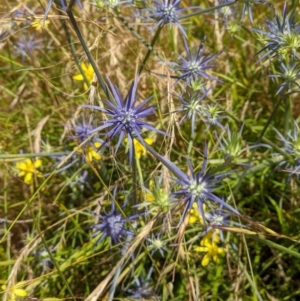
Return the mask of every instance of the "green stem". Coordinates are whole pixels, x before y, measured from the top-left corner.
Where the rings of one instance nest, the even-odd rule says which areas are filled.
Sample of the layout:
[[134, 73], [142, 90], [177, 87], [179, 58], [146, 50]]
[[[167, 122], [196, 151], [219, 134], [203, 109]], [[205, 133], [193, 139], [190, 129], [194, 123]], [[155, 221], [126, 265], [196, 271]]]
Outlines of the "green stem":
[[151, 42], [150, 47], [149, 47], [145, 57], [138, 71], [138, 74], [141, 74], [146, 63], [148, 59], [149, 58], [155, 44], [158, 39], [160, 33], [162, 29], [162, 26], [159, 26]]
[[[136, 160], [138, 160], [138, 158], [136, 156], [134, 142], [134, 140], [132, 140], [132, 145], [133, 151], [132, 149], [133, 154], [132, 163], [132, 199], [133, 200], [132, 202], [133, 206], [137, 205], [137, 186], [138, 188], [137, 181], [137, 164]], [[135, 212], [137, 209], [135, 206], [134, 208]]]
[[[160, 60], [164, 61], [164, 59], [157, 51], [153, 49], [153, 47], [152, 43], [150, 44], [141, 36], [137, 33], [131, 25], [123, 18], [117, 10], [116, 12], [118, 20], [122, 22], [139, 41], [148, 48], [148, 52], [150, 49], [150, 53], [152, 51]], [[141, 72], [137, 73], [140, 74]], [[144, 60], [145, 62], [145, 59]]]
[[61, 22], [67, 38], [70, 49], [76, 64], [80, 72], [83, 77], [84, 81], [87, 85], [88, 87], [91, 84], [87, 78], [85, 73], [82, 68], [79, 60], [77, 54], [76, 56], [76, 52], [73, 41], [72, 42], [71, 36], [66, 25], [66, 21], [63, 19], [62, 18]]
[[112, 97], [110, 92], [109, 91], [105, 82], [102, 77], [94, 60], [87, 46], [81, 33], [79, 29], [76, 21], [72, 12], [72, 7], [74, 4], [75, 0], [71, 0], [68, 6], [67, 7], [66, 12], [74, 29], [79, 40], [84, 50], [89, 61], [92, 66], [94, 71], [101, 86], [104, 92], [109, 100], [112, 101]]

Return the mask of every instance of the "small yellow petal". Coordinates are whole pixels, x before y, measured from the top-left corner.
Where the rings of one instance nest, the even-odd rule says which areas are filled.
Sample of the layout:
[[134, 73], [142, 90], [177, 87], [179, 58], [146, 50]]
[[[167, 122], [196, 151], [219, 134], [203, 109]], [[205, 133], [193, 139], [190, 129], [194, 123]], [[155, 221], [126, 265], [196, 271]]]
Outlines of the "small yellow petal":
[[203, 258], [201, 262], [202, 266], [207, 266], [209, 264], [210, 260], [210, 255], [208, 254], [206, 254]]
[[23, 162], [17, 162], [16, 165], [17, 168], [20, 169], [26, 169], [26, 164]]
[[216, 255], [212, 257], [214, 258], [213, 259], [215, 263], [219, 263], [220, 262], [220, 258]]
[[13, 289], [13, 294], [14, 294], [19, 297], [25, 297], [27, 296], [27, 292], [25, 290], [21, 289]]
[[37, 168], [38, 168], [42, 165], [42, 161], [39, 159], [37, 159], [34, 163], [34, 167]]
[[84, 90], [88, 90], [89, 87], [88, 86], [84, 81]]
[[20, 175], [20, 177], [25, 175], [27, 173], [24, 171], [20, 171], [18, 175], [19, 177]]
[[208, 248], [206, 247], [195, 247], [195, 251], [198, 252], [208, 252]]
[[31, 173], [26, 173], [24, 180], [25, 183], [27, 184], [31, 184], [33, 176], [33, 174]]
[[74, 75], [73, 78], [74, 80], [83, 81], [84, 79], [82, 75], [83, 74], [76, 74], [78, 75]]
[[149, 137], [144, 139], [147, 144], [152, 145], [154, 141], [153, 140], [153, 139]]

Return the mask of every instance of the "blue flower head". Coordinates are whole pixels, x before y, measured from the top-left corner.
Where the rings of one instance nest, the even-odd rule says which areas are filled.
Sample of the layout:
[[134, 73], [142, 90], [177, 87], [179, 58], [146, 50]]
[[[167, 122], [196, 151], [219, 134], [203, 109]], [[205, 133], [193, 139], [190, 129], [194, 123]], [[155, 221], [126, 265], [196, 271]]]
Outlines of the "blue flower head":
[[292, 174], [296, 174], [296, 175], [299, 180], [300, 176], [300, 172], [299, 174], [300, 166], [300, 130], [298, 125], [296, 121], [294, 121], [292, 130], [288, 131], [286, 135], [286, 137], [280, 133], [280, 132], [275, 129], [274, 129], [278, 135], [280, 140], [281, 140], [282, 146], [281, 146], [287, 154], [291, 155], [294, 160], [294, 164], [292, 164], [286, 160], [281, 160], [279, 164], [278, 165], [279, 167], [283, 167], [287, 170]]
[[269, 55], [277, 54], [278, 55], [291, 55], [292, 57], [299, 56], [297, 52], [300, 48], [300, 27], [295, 18], [295, 12], [287, 13], [287, 8], [285, 3], [282, 14], [278, 13], [274, 20], [267, 19], [266, 24], [265, 22], [266, 31], [262, 30], [254, 29], [253, 30], [260, 34], [265, 45], [257, 54], [257, 55], [266, 50], [268, 51], [260, 57], [259, 61], [263, 59]]
[[182, 96], [177, 96], [180, 100], [182, 104], [182, 107], [176, 111], [185, 112], [184, 116], [181, 119], [179, 123], [180, 124], [187, 118], [191, 120], [191, 137], [194, 137], [196, 121], [196, 118], [199, 117], [203, 121], [209, 125], [213, 124], [217, 125], [223, 129], [223, 127], [217, 119], [219, 111], [214, 110], [215, 106], [202, 104], [202, 102], [206, 97], [210, 89], [201, 91], [199, 90], [191, 94], [187, 93], [184, 97]]
[[81, 123], [77, 122], [71, 129], [71, 130], [73, 133], [71, 137], [72, 138], [78, 140], [78, 142], [79, 144], [91, 137], [91, 133], [94, 129], [93, 124], [92, 126], [91, 122], [87, 123], [86, 122], [84, 118], [82, 118], [82, 122]]
[[178, 18], [179, 17], [181, 12], [187, 9], [179, 7], [181, 0], [154, 0], [153, 2], [155, 7], [147, 10], [150, 11], [150, 16], [159, 21], [156, 24], [152, 29], [152, 31], [156, 29], [157, 27], [161, 27], [165, 25], [165, 24], [169, 24], [171, 26], [172, 24], [176, 24], [183, 35], [184, 36], [186, 36], [184, 29], [181, 25]]
[[[136, 139], [145, 146], [144, 140], [141, 135], [142, 128], [160, 133], [166, 135], [165, 133], [155, 128], [143, 120], [146, 117], [152, 115], [155, 109], [154, 105], [144, 107], [152, 97], [148, 98], [139, 104], [136, 104], [137, 100], [136, 91], [137, 90], [138, 78], [137, 77], [131, 86], [127, 95], [124, 101], [117, 87], [113, 85], [109, 79], [108, 80], [110, 89], [115, 102], [114, 104], [108, 101], [102, 101], [107, 107], [102, 107], [90, 105], [85, 105], [84, 107], [101, 111], [107, 115], [108, 120], [101, 121], [102, 125], [94, 129], [91, 133], [97, 132], [107, 128], [111, 128], [107, 134], [107, 140], [110, 140], [119, 134], [118, 142], [116, 146], [116, 153], [125, 135], [127, 135], [129, 146], [130, 163], [132, 163], [134, 151], [134, 145], [133, 140]], [[104, 146], [105, 142], [101, 145]]]
[[29, 35], [31, 36], [21, 38], [20, 40], [16, 42], [16, 54], [19, 55], [19, 53], [22, 57], [22, 62], [23, 62], [25, 58], [30, 56], [35, 50], [39, 50], [44, 48], [44, 46], [40, 43], [44, 40], [42, 39], [34, 39], [36, 38], [32, 35]]
[[[299, 80], [300, 76], [300, 66], [299, 62], [296, 62], [293, 60], [287, 64], [285, 64], [282, 62], [280, 62], [280, 72], [277, 74], [273, 74], [268, 77], [275, 78], [280, 78], [284, 80], [284, 81], [280, 86], [277, 91], [276, 95], [280, 93], [282, 90], [286, 88], [288, 90], [295, 86], [300, 89], [300, 86], [297, 81]], [[300, 90], [296, 91], [299, 92], [299, 91]]]
[[196, 82], [204, 78], [206, 79], [219, 81], [218, 79], [212, 76], [204, 71], [213, 67], [213, 66], [210, 62], [215, 59], [218, 54], [209, 56], [204, 54], [204, 40], [202, 40], [198, 48], [198, 51], [195, 47], [191, 52], [185, 39], [184, 40], [184, 45], [187, 56], [187, 59], [182, 56], [179, 56], [179, 63], [172, 63], [170, 64], [176, 72], [180, 72], [177, 82], [184, 80], [185, 82], [185, 86], [190, 86], [194, 81]]
[[207, 172], [206, 170], [207, 166], [207, 159], [205, 154], [203, 165], [199, 172], [195, 172], [190, 161], [187, 160], [189, 169], [191, 176], [185, 174], [183, 178], [177, 180], [177, 184], [181, 185], [180, 189], [173, 193], [173, 196], [177, 198], [182, 196], [182, 199], [185, 204], [183, 215], [180, 224], [189, 210], [192, 209], [193, 203], [196, 202], [204, 220], [205, 220], [205, 216], [203, 206], [204, 202], [211, 208], [213, 203], [217, 204], [222, 205], [235, 214], [239, 215], [238, 211], [232, 207], [223, 200], [217, 196], [213, 194], [213, 192], [218, 184], [227, 174], [219, 174], [215, 175]]
[[127, 220], [131, 221], [136, 218], [136, 216], [128, 217], [125, 219], [120, 212], [116, 210], [114, 201], [111, 202], [111, 212], [102, 214], [93, 213], [100, 218], [100, 222], [94, 226], [88, 227], [96, 230], [91, 237], [95, 237], [101, 234], [100, 238], [96, 241], [96, 246], [106, 238], [110, 238], [110, 245], [114, 245], [125, 241], [127, 236], [132, 236], [132, 231], [127, 228]]
[[[47, 5], [45, 10], [44, 19], [45, 20], [47, 18], [50, 8], [54, 1], [55, 0], [50, 0]], [[62, 7], [64, 11], [66, 11], [65, 0], [60, 0], [61, 6]], [[81, 8], [82, 8], [82, 5], [80, 1], [78, 0], [76, 0], [77, 5]]]
[[205, 220], [205, 215], [203, 205], [207, 204], [209, 208], [213, 209], [215, 204], [223, 206], [234, 214], [239, 215], [238, 211], [224, 201], [224, 200], [213, 194], [213, 192], [216, 188], [218, 184], [229, 173], [215, 174], [207, 172], [207, 147], [205, 147], [204, 156], [204, 161], [201, 169], [199, 172], [195, 172], [191, 162], [187, 159], [190, 175], [183, 172], [173, 163], [153, 150], [153, 148], [148, 145], [146, 145], [147, 150], [157, 159], [169, 169], [177, 178], [176, 182], [180, 187], [179, 189], [171, 194], [176, 201], [179, 198], [185, 204], [183, 213], [179, 225], [181, 224], [189, 210], [192, 209], [193, 203], [196, 202], [204, 220]]

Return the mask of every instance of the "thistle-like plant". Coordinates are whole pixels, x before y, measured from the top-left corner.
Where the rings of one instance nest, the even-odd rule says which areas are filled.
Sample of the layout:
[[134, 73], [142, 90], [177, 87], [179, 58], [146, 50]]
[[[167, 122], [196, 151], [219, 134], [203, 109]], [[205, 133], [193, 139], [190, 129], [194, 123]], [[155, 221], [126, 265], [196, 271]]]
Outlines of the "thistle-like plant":
[[124, 101], [123, 100], [117, 87], [113, 85], [109, 79], [108, 80], [110, 89], [116, 104], [114, 104], [109, 101], [102, 101], [107, 107], [102, 107], [90, 105], [84, 105], [83, 107], [101, 111], [105, 113], [109, 120], [100, 121], [101, 125], [92, 130], [90, 134], [101, 131], [107, 128], [111, 128], [107, 135], [107, 140], [100, 146], [103, 147], [107, 141], [119, 135], [118, 142], [116, 146], [116, 153], [125, 135], [127, 135], [129, 146], [129, 153], [130, 163], [132, 163], [134, 152], [134, 139], [136, 139], [145, 146], [144, 140], [141, 135], [142, 128], [166, 135], [164, 132], [157, 129], [142, 119], [148, 117], [154, 113], [155, 107], [154, 105], [146, 107], [144, 106], [150, 101], [151, 97], [143, 101], [139, 104], [136, 104], [137, 98], [136, 93], [138, 81], [137, 77], [132, 84]]
[[280, 93], [284, 88], [289, 89], [294, 85], [300, 88], [300, 86], [298, 82], [297, 82], [300, 78], [300, 66], [299, 62], [298, 62], [293, 61], [288, 64], [284, 64], [283, 62], [280, 62], [280, 72], [277, 74], [270, 75], [271, 78], [279, 78], [284, 80], [284, 82], [282, 83], [277, 91], [276, 95]]
[[286, 160], [282, 160], [278, 165], [279, 167], [283, 167], [287, 170], [292, 174], [296, 174], [299, 179], [300, 159], [300, 132], [299, 127], [296, 121], [294, 121], [293, 126], [293, 127], [285, 136], [278, 131], [279, 130], [274, 129], [278, 135], [280, 140], [282, 144], [282, 146], [281, 146], [287, 154], [291, 155], [294, 160], [294, 164], [291, 163]]
[[151, 17], [157, 20], [157, 23], [153, 26], [152, 31], [159, 27], [161, 27], [165, 25], [166, 24], [170, 24], [168, 25], [172, 26], [172, 24], [176, 24], [183, 35], [184, 36], [186, 36], [186, 34], [178, 19], [182, 11], [186, 10], [186, 8], [181, 8], [179, 7], [181, 0], [153, 0], [154, 8], [147, 9], [150, 13], [150, 17]]
[[40, 50], [44, 48], [44, 45], [40, 44], [43, 42], [43, 39], [34, 39], [36, 38], [32, 35], [29, 35], [29, 36], [25, 38], [25, 37], [22, 38], [17, 41], [15, 46], [16, 50], [15, 51], [16, 55], [21, 55], [22, 63], [25, 59], [26, 58], [31, 56], [35, 50]]
[[265, 45], [257, 54], [257, 55], [266, 50], [267, 52], [260, 57], [259, 60], [260, 61], [269, 55], [277, 55], [284, 56], [286, 55], [294, 57], [300, 57], [297, 53], [300, 48], [300, 28], [299, 24], [295, 19], [296, 15], [294, 11], [287, 13], [287, 6], [285, 2], [282, 14], [278, 13], [277, 14], [274, 20], [267, 19], [265, 23], [266, 30], [252, 29], [261, 35], [261, 39]]
[[[106, 238], [110, 238], [110, 244], [113, 245], [126, 241], [127, 236], [132, 236], [133, 233], [127, 226], [128, 221], [133, 221], [137, 216], [131, 216], [127, 217], [127, 219], [123, 217], [121, 213], [115, 208], [115, 203], [113, 199], [111, 202], [111, 208], [110, 213], [104, 212], [104, 214], [100, 214], [93, 212], [99, 219], [99, 223], [95, 225], [89, 227], [89, 229], [97, 229], [92, 235], [93, 238], [101, 234], [100, 238], [96, 242], [96, 246], [100, 243]], [[114, 194], [115, 197], [115, 191]]]
[[176, 82], [178, 82], [182, 80], [185, 81], [185, 86], [190, 86], [193, 81], [197, 82], [201, 79], [205, 78], [206, 79], [219, 81], [218, 79], [212, 76], [204, 71], [213, 67], [213, 66], [210, 62], [216, 58], [218, 54], [213, 55], [209, 56], [204, 54], [204, 45], [205, 37], [199, 45], [198, 50], [195, 48], [191, 51], [187, 44], [186, 39], [183, 39], [184, 43], [184, 47], [187, 55], [187, 59], [180, 55], [179, 58], [179, 63], [169, 63], [174, 70], [176, 72], [180, 73]]
[[213, 192], [221, 181], [224, 178], [229, 174], [227, 173], [215, 174], [207, 171], [207, 147], [205, 147], [204, 154], [204, 159], [202, 167], [199, 172], [196, 173], [189, 159], [187, 159], [189, 174], [187, 174], [180, 170], [176, 165], [159, 154], [150, 146], [146, 145], [147, 150], [157, 159], [169, 169], [177, 178], [174, 187], [179, 185], [179, 189], [171, 195], [176, 202], [180, 201], [184, 203], [184, 210], [179, 225], [181, 224], [189, 210], [192, 209], [194, 202], [196, 202], [204, 220], [205, 220], [205, 215], [203, 205], [207, 204], [209, 208], [213, 208], [215, 204], [222, 205], [234, 214], [239, 215], [238, 211], [228, 204], [222, 199], [215, 195]]

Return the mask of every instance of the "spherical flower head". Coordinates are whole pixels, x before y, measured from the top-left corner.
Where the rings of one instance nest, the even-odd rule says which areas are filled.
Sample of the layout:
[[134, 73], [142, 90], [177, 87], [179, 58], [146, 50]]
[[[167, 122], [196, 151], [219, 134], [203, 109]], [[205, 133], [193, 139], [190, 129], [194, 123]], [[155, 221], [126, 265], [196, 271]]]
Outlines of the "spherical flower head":
[[176, 183], [180, 185], [180, 189], [176, 191], [171, 195], [176, 198], [180, 197], [185, 204], [184, 211], [179, 224], [181, 224], [189, 210], [192, 209], [194, 202], [196, 202], [201, 213], [203, 220], [205, 220], [204, 205], [205, 203], [209, 207], [213, 207], [213, 204], [217, 204], [222, 205], [235, 214], [239, 215], [238, 211], [225, 202], [225, 201], [213, 194], [214, 188], [215, 190], [217, 184], [227, 175], [225, 174], [216, 174], [218, 175], [211, 174], [206, 171], [207, 165], [207, 149], [205, 148], [204, 160], [202, 168], [199, 172], [195, 172], [190, 161], [187, 160], [191, 176], [185, 174], [178, 170], [176, 174], [180, 175]]
[[109, 238], [111, 245], [114, 245], [121, 242], [126, 240], [126, 236], [132, 235], [132, 231], [129, 230], [126, 225], [127, 224], [127, 220], [131, 221], [137, 217], [135, 216], [130, 216], [125, 219], [120, 212], [115, 209], [115, 204], [113, 200], [112, 203], [111, 212], [103, 214], [99, 214], [93, 213], [100, 218], [100, 223], [90, 227], [97, 230], [97, 231], [93, 233], [92, 237], [99, 236], [97, 235], [101, 234], [100, 238], [97, 240], [96, 245], [97, 245], [106, 238]]
[[181, 8], [179, 7], [181, 0], [155, 0], [153, 1], [155, 8], [148, 9], [152, 15], [149, 15], [158, 21], [156, 25], [152, 28], [152, 31], [156, 29], [157, 27], [161, 27], [165, 25], [165, 24], [169, 24], [171, 26], [172, 24], [176, 24], [180, 30], [184, 37], [186, 34], [178, 19], [180, 15], [180, 13], [186, 8]]
[[24, 176], [24, 182], [29, 185], [32, 184], [33, 180], [33, 176], [34, 174], [38, 176], [40, 176], [40, 174], [37, 169], [38, 168], [42, 165], [42, 161], [39, 159], [35, 160], [37, 161], [32, 161], [31, 159], [27, 158], [25, 161], [19, 162], [16, 163], [16, 167], [19, 171], [19, 174], [17, 174], [21, 177]]
[[70, 127], [71, 132], [72, 130], [72, 136], [71, 134], [70, 138], [76, 139], [79, 144], [87, 140], [91, 137], [91, 134], [94, 129], [93, 125], [91, 123], [91, 119], [89, 123], [86, 123], [84, 118], [83, 118], [81, 123], [77, 122], [74, 126]]
[[180, 58], [179, 63], [170, 63], [171, 67], [173, 66], [174, 71], [179, 72], [180, 74], [176, 83], [182, 80], [185, 81], [185, 86], [191, 86], [193, 81], [200, 81], [198, 80], [204, 78], [206, 79], [219, 81], [218, 79], [212, 76], [204, 71], [213, 67], [213, 66], [210, 62], [215, 59], [218, 54], [210, 56], [204, 54], [204, 40], [202, 40], [199, 46], [198, 51], [195, 47], [191, 52], [187, 44], [186, 38], [182, 40], [184, 40], [184, 45], [187, 56], [187, 58], [180, 56], [178, 57]]
[[116, 153], [126, 134], [129, 144], [129, 154], [130, 164], [132, 163], [134, 152], [134, 139], [136, 139], [145, 146], [145, 142], [141, 135], [143, 128], [166, 135], [165, 133], [155, 128], [143, 120], [145, 118], [152, 115], [155, 109], [154, 105], [146, 107], [145, 106], [151, 98], [149, 98], [136, 105], [137, 98], [136, 93], [138, 81], [137, 77], [131, 86], [131, 87], [124, 101], [123, 100], [119, 91], [116, 86], [113, 85], [109, 79], [108, 80], [110, 89], [115, 102], [115, 103], [108, 101], [102, 101], [107, 107], [101, 107], [88, 105], [82, 106], [84, 107], [101, 111], [107, 115], [108, 120], [101, 121], [102, 125], [94, 129], [91, 133], [98, 132], [107, 128], [111, 128], [107, 135], [107, 142], [119, 134], [119, 139], [115, 149]]
[[[182, 107], [176, 111], [183, 112], [185, 112], [179, 123], [180, 124], [187, 118], [191, 120], [191, 137], [194, 137], [196, 121], [197, 116], [198, 117], [205, 120], [208, 118], [207, 110], [206, 106], [202, 104], [202, 102], [205, 98], [210, 89], [202, 91], [198, 90], [198, 91], [192, 94], [188, 94], [185, 96], [177, 96], [180, 100], [182, 104]], [[202, 95], [200, 95], [200, 92], [202, 92]]]
[[167, 252], [165, 240], [164, 242], [161, 237], [152, 235], [151, 238], [147, 238], [148, 245], [148, 249], [151, 251], [151, 255], [152, 255], [157, 252], [159, 252], [163, 258], [164, 256], [164, 252]]
[[40, 43], [44, 40], [42, 39], [34, 39], [36, 38], [32, 35], [29, 36], [25, 38], [24, 37], [20, 39], [20, 40], [16, 42], [16, 54], [19, 55], [19, 53], [22, 57], [22, 62], [26, 59], [24, 58], [30, 57], [35, 50], [39, 50], [44, 48], [44, 46]]
[[281, 140], [282, 146], [281, 146], [287, 154], [291, 155], [294, 160], [294, 162], [290, 162], [287, 160], [281, 160], [278, 165], [278, 167], [284, 167], [284, 169], [288, 170], [292, 174], [296, 174], [296, 175], [299, 180], [300, 158], [300, 130], [298, 125], [296, 121], [294, 121], [292, 129], [286, 133], [286, 137], [278, 131], [279, 130], [274, 129], [278, 135], [280, 140]]
[[265, 58], [266, 56], [275, 54], [283, 56], [290, 56], [294, 57], [297, 56], [297, 53], [300, 48], [300, 27], [295, 20], [295, 12], [287, 13], [287, 7], [285, 2], [282, 14], [278, 13], [274, 20], [267, 19], [266, 24], [265, 22], [266, 31], [262, 30], [255, 29], [253, 30], [261, 35], [261, 38], [265, 45], [257, 54], [259, 54], [265, 50], [268, 51], [263, 55], [262, 55], [259, 61]]
[[284, 64], [283, 62], [280, 62], [280, 71], [278, 74], [270, 75], [271, 78], [280, 78], [284, 80], [284, 82], [282, 83], [277, 91], [276, 95], [280, 93], [284, 88], [291, 89], [293, 85], [297, 86], [300, 90], [300, 86], [297, 81], [299, 80], [300, 76], [300, 65], [298, 62], [292, 61], [288, 64]]

